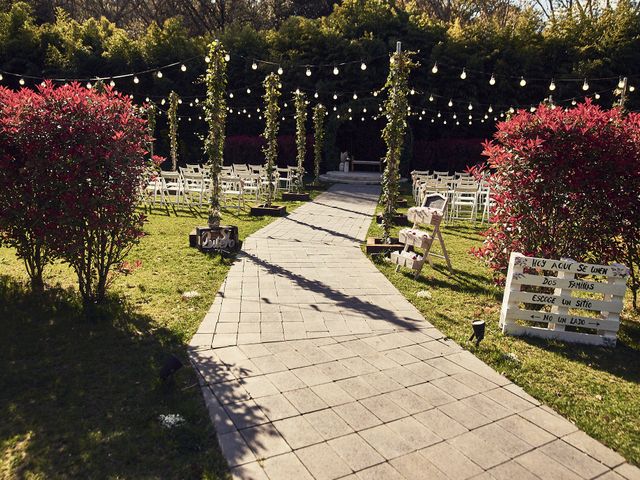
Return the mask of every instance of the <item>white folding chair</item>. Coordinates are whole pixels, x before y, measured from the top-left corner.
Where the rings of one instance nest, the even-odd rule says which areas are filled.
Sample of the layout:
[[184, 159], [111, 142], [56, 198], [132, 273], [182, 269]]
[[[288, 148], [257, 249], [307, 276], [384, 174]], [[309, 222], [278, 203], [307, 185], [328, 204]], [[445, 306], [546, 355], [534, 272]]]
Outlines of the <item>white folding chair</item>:
[[184, 191], [182, 179], [179, 172], [160, 171], [161, 187], [161, 201], [164, 205], [168, 203], [175, 204], [180, 204]]
[[244, 195], [242, 181], [240, 177], [234, 176], [221, 177], [221, 192], [224, 205], [227, 206], [230, 199], [234, 198], [238, 201], [235, 206], [239, 211], [244, 205]]

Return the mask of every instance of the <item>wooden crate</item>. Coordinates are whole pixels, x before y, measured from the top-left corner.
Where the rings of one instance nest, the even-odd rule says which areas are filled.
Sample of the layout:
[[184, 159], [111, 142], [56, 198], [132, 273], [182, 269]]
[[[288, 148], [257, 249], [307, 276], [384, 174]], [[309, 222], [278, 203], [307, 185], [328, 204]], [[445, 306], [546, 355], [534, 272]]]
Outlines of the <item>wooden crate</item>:
[[[530, 257], [515, 252], [511, 254], [501, 312], [500, 321], [503, 333], [513, 335], [526, 335], [592, 345], [615, 346], [629, 271], [627, 267], [619, 264], [601, 265], [582, 263], [569, 260], [555, 260]], [[540, 287], [554, 288], [552, 293], [541, 293]], [[541, 310], [533, 309], [530, 305], [543, 305]], [[600, 298], [593, 298], [594, 294]]]
[[442, 219], [442, 211], [438, 209], [427, 207], [411, 207], [407, 213], [407, 217], [409, 221], [415, 224], [420, 224], [431, 225], [435, 227], [439, 226]]
[[404, 244], [423, 249], [428, 250], [431, 245], [433, 241], [433, 237], [427, 232], [422, 230], [416, 229], [407, 229], [409, 228], [400, 230], [399, 235], [399, 242]]

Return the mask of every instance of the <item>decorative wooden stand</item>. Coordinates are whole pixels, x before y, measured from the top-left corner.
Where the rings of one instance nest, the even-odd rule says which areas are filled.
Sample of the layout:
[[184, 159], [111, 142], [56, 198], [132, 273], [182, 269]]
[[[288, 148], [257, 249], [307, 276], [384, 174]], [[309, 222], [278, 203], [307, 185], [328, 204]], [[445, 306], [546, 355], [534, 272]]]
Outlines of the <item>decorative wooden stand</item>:
[[[401, 252], [392, 252], [390, 257], [391, 263], [397, 264], [396, 273], [402, 266], [414, 270], [414, 278], [418, 277], [426, 261], [433, 265], [431, 257], [444, 258], [450, 272], [453, 273], [451, 263], [440, 230], [440, 225], [443, 218], [447, 202], [446, 198], [438, 194], [432, 194], [426, 196], [422, 207], [413, 207], [409, 209], [407, 216], [408, 221], [413, 223], [413, 227], [401, 230], [399, 234], [399, 242], [405, 245]], [[430, 252], [434, 239], [438, 240], [442, 251], [442, 255]], [[416, 228], [420, 224], [433, 226], [433, 233]], [[423, 255], [408, 250], [411, 247], [423, 250]]]
[[221, 226], [212, 228], [208, 226], [198, 226], [189, 234], [189, 241], [190, 247], [197, 248], [202, 251], [235, 251], [239, 249], [240, 245], [237, 226]]
[[[504, 334], [532, 336], [593, 345], [615, 346], [629, 270], [625, 265], [615, 264], [606, 266], [576, 262], [568, 259], [556, 260], [528, 257], [513, 251], [510, 259], [500, 318], [500, 325]], [[553, 288], [553, 293], [541, 293], [541, 287]], [[548, 308], [537, 311], [537, 305]], [[580, 296], [572, 296], [573, 291]]]

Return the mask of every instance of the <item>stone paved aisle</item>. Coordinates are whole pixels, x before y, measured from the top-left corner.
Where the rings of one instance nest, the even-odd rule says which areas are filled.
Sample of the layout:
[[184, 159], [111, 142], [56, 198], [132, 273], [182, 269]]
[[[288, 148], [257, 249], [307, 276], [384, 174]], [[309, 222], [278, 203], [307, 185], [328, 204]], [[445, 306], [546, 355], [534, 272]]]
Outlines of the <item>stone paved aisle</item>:
[[324, 479], [518, 479], [639, 478], [639, 471], [624, 462], [623, 458], [583, 433], [452, 341], [447, 340], [409, 303], [363, 255], [358, 244], [365, 238], [379, 193], [377, 187], [340, 185], [249, 237], [191, 344], [192, 361], [201, 374], [203, 393], [223, 451], [235, 478], [285, 480]]

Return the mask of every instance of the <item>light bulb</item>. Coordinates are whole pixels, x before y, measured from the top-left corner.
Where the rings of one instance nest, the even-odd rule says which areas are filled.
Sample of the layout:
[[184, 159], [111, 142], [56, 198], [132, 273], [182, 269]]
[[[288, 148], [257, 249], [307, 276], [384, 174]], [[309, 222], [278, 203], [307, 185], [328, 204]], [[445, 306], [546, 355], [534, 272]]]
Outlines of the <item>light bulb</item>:
[[[91, 82], [87, 82], [86, 87], [87, 89], [91, 89], [92, 87], [92, 86]], [[19, 85], [24, 85], [24, 80], [22, 79], [20, 79], [19, 83], [21, 84]]]
[[337, 100], [338, 97], [337, 94], [334, 93], [333, 96], [333, 100]]
[[140, 83], [139, 82], [139, 78], [136, 76], [134, 76], [133, 81], [136, 84]]
[[440, 118], [441, 118], [441, 114], [442, 113], [438, 112], [437, 117]]
[[438, 66], [436, 61], [433, 66], [431, 70], [433, 74], [436, 74], [438, 71]]
[[361, 121], [363, 121], [364, 123], [365, 119], [364, 117], [363, 117], [361, 117]]
[[210, 63], [211, 60], [209, 56], [207, 56], [209, 55], [205, 56], [205, 61], [206, 63]]
[[340, 114], [337, 114], [336, 117], [338, 119], [340, 119]]
[[354, 92], [353, 97], [351, 97], [355, 100], [358, 98], [357, 93]]
[[288, 106], [287, 102], [284, 102], [284, 108], [287, 108]]
[[249, 88], [246, 89], [247, 94], [251, 94], [251, 89]]
[[531, 108], [530, 106], [530, 112], [533, 113], [537, 110], [536, 109], [533, 105]]
[[319, 96], [318, 92], [315, 92], [314, 94], [314, 98], [317, 98], [315, 99], [319, 98]]
[[619, 89], [623, 89], [625, 85], [625, 81], [621, 78], [620, 78], [618, 83], [618, 87]]
[[434, 119], [432, 117], [431, 122], [432, 123], [434, 123]]
[[309, 77], [312, 75], [311, 69], [309, 68], [307, 68], [305, 74], [306, 72], [306, 76]]
[[449, 106], [447, 107], [452, 107], [453, 105], [453, 103], [451, 99], [450, 99], [447, 105]]
[[333, 73], [334, 75], [338, 75], [339, 74], [339, 70], [337, 66], [336, 65], [333, 69]]
[[589, 89], [589, 85], [586, 79], [585, 78], [583, 85], [582, 84], [582, 89], [583, 91], [587, 91]]
[[160, 78], [164, 77], [163, 76], [162, 72], [160, 71], [157, 72], [157, 77]]
[[4, 80], [3, 79], [3, 75], [1, 73], [0, 75], [0, 81]]
[[374, 91], [373, 94], [374, 97], [377, 97], [378, 96], [378, 92], [376, 91]]
[[146, 97], [145, 100], [145, 102], [149, 103], [150, 101], [149, 97]]
[[472, 110], [473, 108], [472, 104], [470, 103], [469, 102], [468, 109], [468, 110]]
[[573, 99], [571, 103], [574, 107], [577, 103], [575, 99]]
[[469, 115], [468, 118], [470, 120], [473, 118], [472, 115]]
[[165, 105], [166, 101], [164, 98], [161, 100], [161, 105]]
[[224, 57], [224, 60], [227, 62], [231, 61], [230, 60], [230, 56], [227, 52]]
[[283, 74], [283, 70], [282, 67], [278, 67], [277, 73], [279, 74], [277, 75], [281, 75]]
[[489, 81], [489, 84], [493, 86], [494, 84], [495, 86], [496, 81], [494, 76], [493, 73]]
[[182, 72], [186, 72], [187, 68], [186, 65], [182, 64], [181, 67], [180, 66]]
[[596, 100], [600, 99], [600, 97], [601, 97], [599, 93], [596, 93], [594, 96]]
[[629, 90], [630, 92], [634, 92], [635, 91], [635, 87], [633, 86], [629, 86]]
[[554, 80], [552, 80], [549, 86], [549, 90], [552, 91], [553, 91], [557, 88], [556, 87]]
[[493, 109], [491, 105], [490, 105], [488, 109], [488, 112], [491, 113], [493, 112]]
[[111, 80], [110, 83], [109, 83], [111, 87], [115, 87], [115, 81], [113, 80]]
[[420, 116], [418, 117], [421, 122], [423, 119], [423, 118], [424, 117]]
[[457, 117], [458, 116], [454, 113], [452, 116], [453, 119], [456, 119]]
[[350, 113], [352, 113], [352, 110], [349, 106], [348, 111]]
[[366, 107], [364, 108], [363, 109], [363, 113], [367, 113], [367, 111]]
[[251, 68], [254, 70], [257, 70], [258, 66], [256, 62], [254, 61], [252, 64]]
[[197, 97], [195, 100], [196, 105], [197, 104], [199, 103], [199, 99]]
[[522, 87], [526, 86], [527, 82], [526, 81], [522, 76], [519, 83], [519, 85]]
[[432, 102], [434, 101], [434, 99], [433, 95], [430, 95], [429, 97], [429, 101]]
[[460, 75], [460, 78], [463, 80], [467, 78], [467, 76], [465, 68], [464, 67]]
[[230, 93], [229, 94], [229, 98], [234, 98], [234, 94], [232, 92]]
[[447, 124], [447, 121], [445, 120], [443, 120], [443, 124]]
[[363, 62], [362, 62], [360, 67], [362, 71], [363, 71], [367, 69], [367, 65]]
[[337, 107], [335, 106], [333, 106], [333, 111], [337, 111]]
[[194, 105], [193, 102], [190, 102], [189, 105], [191, 107], [195, 106]]

